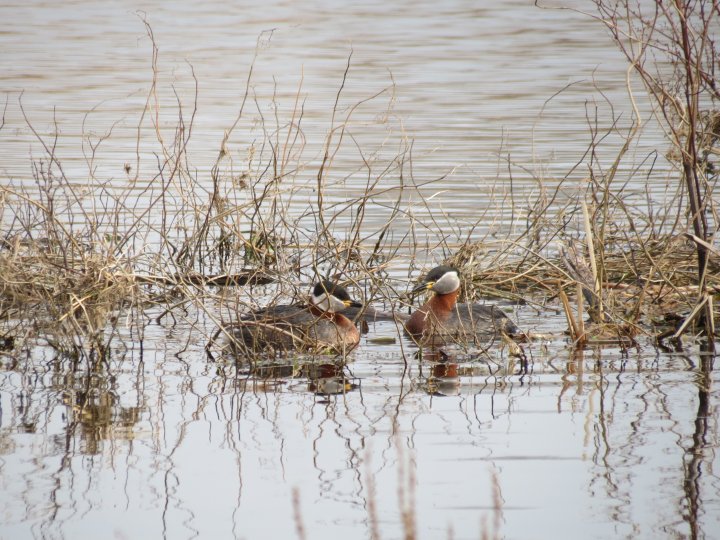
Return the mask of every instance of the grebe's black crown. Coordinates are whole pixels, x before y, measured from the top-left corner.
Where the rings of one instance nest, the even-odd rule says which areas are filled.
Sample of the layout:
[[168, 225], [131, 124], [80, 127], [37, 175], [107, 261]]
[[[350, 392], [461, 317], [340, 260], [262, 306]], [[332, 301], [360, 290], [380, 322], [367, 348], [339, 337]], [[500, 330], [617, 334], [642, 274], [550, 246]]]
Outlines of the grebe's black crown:
[[345, 288], [338, 284], [327, 280], [322, 280], [313, 287], [312, 295], [310, 301], [316, 307], [324, 311], [333, 312], [338, 312], [343, 310], [348, 307], [362, 307], [362, 304], [352, 299]]
[[335, 297], [342, 301], [349, 301], [352, 299], [346, 289], [340, 285], [327, 280], [322, 280], [315, 285], [313, 289], [313, 295], [316, 297], [320, 297], [325, 294], [334, 296]]
[[449, 272], [455, 272], [459, 277], [459, 272], [456, 268], [446, 265], [441, 265], [432, 269], [426, 276], [423, 281], [428, 282], [434, 282], [439, 280], [444, 275]]

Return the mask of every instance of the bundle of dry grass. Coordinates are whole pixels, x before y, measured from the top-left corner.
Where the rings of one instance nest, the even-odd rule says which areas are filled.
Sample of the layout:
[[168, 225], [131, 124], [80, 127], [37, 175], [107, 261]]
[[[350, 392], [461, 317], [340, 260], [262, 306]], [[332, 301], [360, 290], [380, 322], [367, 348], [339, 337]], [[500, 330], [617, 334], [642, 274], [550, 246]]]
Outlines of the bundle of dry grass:
[[[604, 279], [597, 289], [586, 245], [578, 244], [573, 237], [566, 237], [556, 243], [557, 249], [548, 257], [533, 252], [523, 257], [508, 249], [500, 258], [496, 252], [487, 256], [487, 245], [469, 244], [457, 252], [451, 262], [461, 268], [471, 281], [470, 295], [495, 297], [521, 303], [536, 303], [539, 309], [558, 298], [568, 316], [569, 331], [574, 341], [627, 342], [640, 333], [664, 337], [673, 336], [686, 320], [697, 316], [696, 307], [702, 300], [697, 282], [697, 262], [694, 242], [685, 236], [670, 234], [664, 237], [653, 238], [641, 243], [627, 243], [624, 237], [609, 237], [604, 247], [601, 272]], [[707, 293], [711, 296], [720, 294], [720, 255], [713, 250], [708, 260]], [[571, 316], [568, 296], [573, 297], [578, 316]], [[714, 318], [720, 318], [720, 306], [713, 304]], [[589, 323], [586, 328], [582, 320], [587, 315]], [[572, 254], [565, 253], [571, 245]], [[495, 264], [488, 264], [491, 257]]]
[[40, 337], [62, 352], [75, 355], [81, 350], [103, 351], [107, 343], [106, 332], [112, 332], [120, 309], [137, 301], [138, 289], [132, 270], [106, 254], [83, 251], [71, 253], [47, 241], [29, 242], [16, 239], [5, 243], [0, 253], [0, 311], [5, 322], [5, 333], [24, 338]]

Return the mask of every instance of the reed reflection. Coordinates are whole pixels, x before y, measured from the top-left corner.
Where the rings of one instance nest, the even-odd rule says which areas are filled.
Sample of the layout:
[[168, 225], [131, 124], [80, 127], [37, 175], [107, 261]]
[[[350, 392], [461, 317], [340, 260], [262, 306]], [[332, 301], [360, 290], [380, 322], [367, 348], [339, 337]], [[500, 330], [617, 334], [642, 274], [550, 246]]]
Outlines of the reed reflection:
[[[708, 490], [717, 477], [712, 470], [714, 440], [717, 436], [712, 421], [712, 375], [714, 367], [714, 354], [701, 342], [696, 353], [667, 356], [659, 352], [656, 359], [642, 353], [630, 358], [627, 350], [608, 348], [595, 348], [583, 351], [577, 349], [567, 361], [558, 397], [558, 412], [574, 386], [572, 412], [584, 411], [586, 437], [585, 444], [592, 447], [592, 461], [596, 467], [588, 489], [592, 495], [603, 491], [609, 519], [630, 529], [636, 525], [638, 507], [636, 492], [650, 482], [655, 486], [653, 498], [661, 499], [680, 488], [681, 492], [679, 503], [673, 510], [653, 517], [649, 524], [655, 532], [672, 530], [678, 536], [700, 538], [707, 534], [707, 504], [717, 496]], [[697, 403], [691, 430], [686, 419], [687, 399], [677, 399], [687, 389], [681, 368], [695, 380], [696, 394], [690, 398]], [[673, 467], [673, 454], [656, 450], [676, 445], [682, 449], [682, 467]]]
[[[273, 478], [292, 485], [295, 478], [305, 478], [299, 490], [303, 499], [338, 501], [352, 501], [364, 498], [366, 491], [361, 473], [368, 426], [384, 422], [384, 418], [370, 418], [362, 397], [360, 380], [352, 371], [352, 366], [342, 361], [324, 356], [305, 355], [257, 362], [253, 365], [237, 363], [216, 363], [209, 388], [210, 394], [219, 399], [216, 409], [227, 424], [228, 444], [237, 454], [239, 489], [238, 501], [245, 502], [244, 488], [261, 477], [263, 483]], [[316, 481], [307, 484], [308, 471]]]
[[[83, 456], [108, 455], [107, 442], [130, 441], [139, 436], [138, 426], [144, 418], [143, 391], [144, 374], [141, 365], [134, 364], [131, 358], [117, 357], [111, 361], [85, 357], [81, 360], [67, 354], [59, 354], [48, 347], [35, 350], [32, 355], [3, 364], [0, 376], [0, 452], [7, 455], [13, 466], [0, 468], [0, 476], [9, 500], [16, 500], [25, 518], [17, 510], [14, 518], [34, 521], [39, 537], [62, 537], [62, 524], [76, 519], [81, 508], [99, 506], [90, 487], [81, 493], [72, 491], [73, 486], [86, 482], [90, 485], [89, 478], [102, 469], [103, 460], [83, 459]], [[6, 474], [15, 467], [20, 467], [25, 473], [14, 478]], [[135, 395], [135, 403], [127, 403], [128, 397]], [[113, 455], [116, 447], [110, 444], [109, 452]]]
[[76, 433], [82, 442], [80, 452], [86, 454], [98, 454], [102, 449], [102, 441], [117, 440], [131, 441], [135, 438], [135, 427], [142, 419], [143, 407], [122, 405], [114, 378], [104, 375], [71, 374], [66, 380], [65, 384], [59, 385], [63, 393], [63, 402], [66, 406], [69, 430], [79, 429]]
[[[700, 346], [700, 365], [697, 376], [698, 404], [694, 422], [694, 430], [692, 434], [692, 443], [687, 449], [683, 458], [684, 481], [683, 485], [685, 496], [683, 518], [688, 525], [690, 532], [690, 538], [695, 539], [704, 536], [700, 521], [703, 511], [703, 501], [702, 482], [703, 472], [712, 477], [712, 467], [714, 455], [712, 442], [708, 439], [709, 421], [712, 417], [710, 404], [711, 394], [712, 374], [714, 363], [715, 347], [711, 341], [704, 340]], [[718, 437], [716, 433], [711, 435], [710, 439]]]
[[[85, 454], [98, 454], [101, 450], [103, 440], [131, 440], [135, 438], [135, 428], [142, 418], [143, 410], [141, 393], [142, 377], [140, 373], [123, 373], [116, 369], [109, 369], [108, 363], [98, 361], [78, 362], [63, 355], [56, 355], [48, 360], [42, 355], [25, 361], [23, 371], [16, 385], [12, 383], [16, 376], [9, 377], [2, 390], [18, 405], [3, 413], [3, 422], [11, 431], [46, 435], [56, 428], [50, 424], [61, 418], [63, 422], [64, 439], [69, 442], [77, 436], [83, 444], [72, 450]], [[121, 400], [121, 395], [137, 395], [137, 403], [128, 405]], [[63, 408], [63, 415], [56, 416], [58, 395]], [[56, 451], [65, 452], [71, 448], [66, 444], [61, 444]], [[8, 373], [15, 373], [14, 368], [21, 363], [12, 362]]]

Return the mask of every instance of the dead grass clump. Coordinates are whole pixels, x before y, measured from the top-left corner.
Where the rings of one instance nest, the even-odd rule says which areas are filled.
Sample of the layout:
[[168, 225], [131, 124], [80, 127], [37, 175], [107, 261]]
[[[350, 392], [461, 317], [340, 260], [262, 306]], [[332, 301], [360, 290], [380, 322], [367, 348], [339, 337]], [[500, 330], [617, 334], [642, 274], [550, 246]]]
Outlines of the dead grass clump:
[[132, 271], [109, 256], [88, 252], [81, 255], [71, 256], [46, 242], [30, 242], [17, 239], [6, 243], [4, 249], [0, 250], [0, 304], [6, 333], [25, 338], [40, 337], [62, 352], [76, 355], [81, 351], [103, 352], [109, 340], [108, 333], [112, 331], [121, 308], [132, 303], [137, 296], [137, 288]]
[[[697, 281], [697, 262], [694, 243], [685, 236], [670, 234], [634, 243], [621, 236], [606, 237], [602, 262], [603, 282], [596, 287], [587, 247], [564, 233], [557, 235], [554, 249], [546, 256], [534, 252], [522, 257], [514, 250], [505, 251], [502, 257], [485, 251], [482, 245], [467, 246], [451, 260], [472, 282], [468, 296], [504, 298], [512, 302], [533, 303], [539, 308], [557, 299], [568, 315], [569, 331], [575, 339], [584, 334], [596, 342], [630, 342], [638, 333], [660, 334], [683, 323], [696, 307], [700, 290]], [[710, 295], [720, 294], [720, 255], [711, 251], [707, 264], [706, 288]], [[574, 304], [580, 314], [587, 314], [590, 325], [584, 326], [581, 315], [570, 315], [570, 304]], [[565, 252], [568, 246], [575, 246], [573, 254], [569, 258]], [[714, 303], [714, 318], [720, 317], [719, 307]], [[472, 251], [472, 257], [468, 257], [467, 251]]]

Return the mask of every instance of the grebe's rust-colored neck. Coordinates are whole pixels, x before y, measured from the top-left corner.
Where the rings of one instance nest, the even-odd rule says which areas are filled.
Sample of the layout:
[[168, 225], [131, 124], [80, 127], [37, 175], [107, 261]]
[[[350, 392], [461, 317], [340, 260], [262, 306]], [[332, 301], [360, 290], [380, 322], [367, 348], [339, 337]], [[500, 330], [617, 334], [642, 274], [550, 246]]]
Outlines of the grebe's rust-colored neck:
[[327, 318], [328, 319], [333, 320], [333, 313], [323, 310], [319, 308], [313, 303], [309, 303], [308, 309], [310, 313], [317, 317]]
[[445, 294], [435, 294], [427, 303], [431, 311], [438, 316], [445, 315], [452, 312], [456, 304], [457, 299], [459, 295], [459, 289], [453, 292]]
[[310, 303], [309, 308], [310, 313], [319, 318], [327, 319], [333, 323], [338, 330], [338, 333], [344, 343], [348, 345], [354, 345], [358, 343], [360, 339], [360, 333], [352, 321], [342, 313], [325, 311]]
[[360, 340], [360, 332], [352, 321], [347, 317], [341, 313], [329, 313], [331, 319], [338, 329], [343, 340], [346, 345], [354, 346], [358, 344]]
[[334, 313], [326, 312], [330, 317], [331, 319], [337, 326], [348, 329], [349, 328], [355, 328], [355, 326], [350, 319], [341, 313]]
[[455, 307], [456, 301], [459, 294], [459, 289], [455, 291], [447, 294], [436, 294], [420, 308], [414, 312], [405, 324], [405, 328], [407, 332], [414, 336], [419, 336], [423, 334], [427, 328], [433, 324], [444, 321], [448, 318]]

